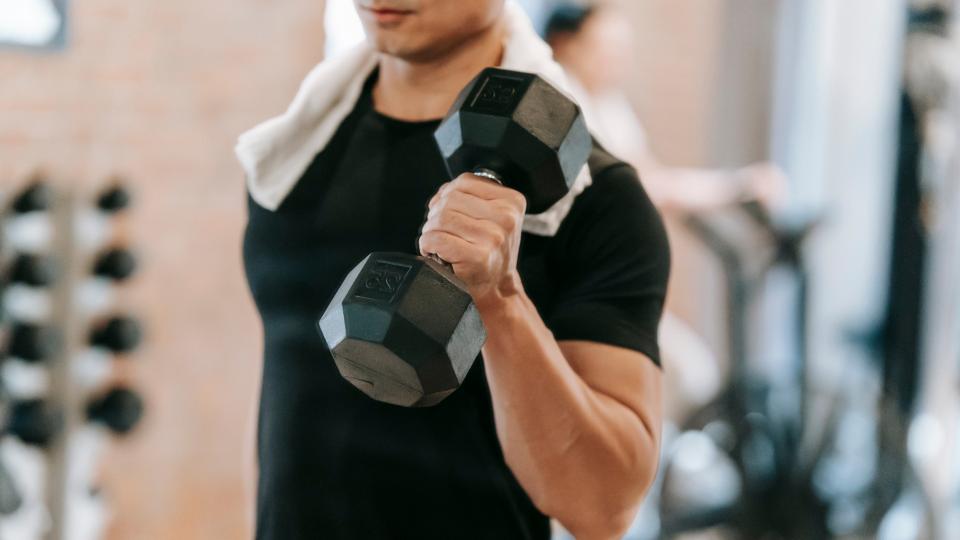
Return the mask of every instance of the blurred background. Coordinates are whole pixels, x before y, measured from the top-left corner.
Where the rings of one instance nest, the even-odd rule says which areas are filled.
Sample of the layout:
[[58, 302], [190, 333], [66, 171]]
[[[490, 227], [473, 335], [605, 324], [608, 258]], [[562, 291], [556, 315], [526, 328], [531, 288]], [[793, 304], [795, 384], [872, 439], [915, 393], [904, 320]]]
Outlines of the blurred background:
[[[821, 538], [944, 539], [960, 537], [960, 120], [960, 7], [954, 0], [612, 0], [596, 5], [527, 0], [522, 3], [592, 103], [614, 153], [634, 164], [669, 225], [674, 269], [661, 337], [667, 384], [661, 474], [626, 538]], [[0, 539], [250, 538], [254, 480], [253, 423], [260, 371], [261, 329], [241, 272], [240, 241], [246, 215], [242, 172], [231, 151], [238, 133], [285, 109], [310, 67], [364, 38], [349, 0], [238, 1], [0, 0], [0, 383]]]

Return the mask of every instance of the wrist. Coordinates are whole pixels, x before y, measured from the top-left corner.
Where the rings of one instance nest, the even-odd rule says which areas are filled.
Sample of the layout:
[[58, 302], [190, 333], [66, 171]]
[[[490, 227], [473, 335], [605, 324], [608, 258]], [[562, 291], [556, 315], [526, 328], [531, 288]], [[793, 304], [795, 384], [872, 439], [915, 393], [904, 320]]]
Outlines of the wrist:
[[526, 295], [519, 276], [515, 271], [502, 280], [501, 284], [482, 297], [474, 300], [483, 320], [492, 320], [511, 316], [519, 312], [525, 304]]

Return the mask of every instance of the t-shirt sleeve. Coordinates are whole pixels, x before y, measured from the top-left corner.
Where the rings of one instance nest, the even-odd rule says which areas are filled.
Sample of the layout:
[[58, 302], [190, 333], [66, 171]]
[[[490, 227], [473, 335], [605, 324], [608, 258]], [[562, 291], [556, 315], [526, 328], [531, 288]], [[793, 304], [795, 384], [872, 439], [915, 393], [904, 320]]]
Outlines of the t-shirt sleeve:
[[578, 197], [557, 234], [562, 237], [556, 262], [559, 268], [558, 291], [545, 320], [557, 340], [581, 340], [598, 342], [639, 351], [660, 365], [657, 331], [666, 293], [670, 262], [669, 246], [661, 218], [645, 192], [634, 170], [626, 164], [617, 164], [595, 175], [593, 184]]

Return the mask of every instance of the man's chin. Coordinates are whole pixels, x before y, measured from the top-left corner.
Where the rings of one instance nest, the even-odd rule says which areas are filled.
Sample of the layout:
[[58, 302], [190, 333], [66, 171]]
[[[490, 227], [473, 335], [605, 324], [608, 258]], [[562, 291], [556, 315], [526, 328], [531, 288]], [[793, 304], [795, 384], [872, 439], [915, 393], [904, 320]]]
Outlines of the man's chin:
[[411, 62], [418, 62], [428, 60], [436, 55], [431, 55], [429, 50], [424, 50], [424, 48], [414, 46], [408, 43], [401, 43], [391, 40], [377, 40], [373, 42], [374, 50], [382, 54], [394, 57]]

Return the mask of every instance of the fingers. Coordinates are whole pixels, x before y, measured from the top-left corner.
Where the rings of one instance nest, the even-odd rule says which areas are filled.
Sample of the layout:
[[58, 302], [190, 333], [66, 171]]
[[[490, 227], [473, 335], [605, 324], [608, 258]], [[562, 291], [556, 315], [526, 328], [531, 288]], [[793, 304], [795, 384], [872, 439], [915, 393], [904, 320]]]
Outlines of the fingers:
[[470, 174], [464, 174], [442, 186], [428, 204], [429, 210], [427, 219], [418, 242], [420, 252], [425, 255], [434, 254], [451, 264], [456, 275], [470, 286], [476, 287], [499, 282], [506, 269], [514, 265], [521, 234], [521, 228], [526, 205], [525, 199], [519, 192]]
[[456, 272], [456, 265], [466, 262], [477, 260], [483, 252], [482, 248], [467, 241], [462, 238], [444, 231], [429, 231], [421, 235], [418, 242], [421, 255], [435, 254], [445, 261], [453, 265]]
[[482, 199], [472, 194], [453, 190], [445, 193], [444, 196], [431, 205], [427, 217], [428, 221], [447, 212], [459, 213], [475, 219], [489, 221], [510, 232], [522, 223], [522, 213], [511, 203], [501, 200], [490, 200]]
[[482, 178], [472, 174], [466, 173], [459, 176], [454, 180], [443, 185], [427, 206], [431, 206], [451, 192], [459, 192], [471, 195], [477, 198], [490, 201], [497, 200], [502, 201], [524, 212], [526, 207], [526, 201], [522, 194], [514, 190], [498, 184], [488, 179]]
[[[491, 246], [499, 246], [505, 239], [505, 231], [492, 220], [479, 219], [455, 210], [448, 209], [444, 211], [439, 211], [429, 218], [423, 227], [422, 234], [434, 231], [446, 233], [460, 238], [472, 244]], [[503, 219], [494, 215], [492, 219]]]

